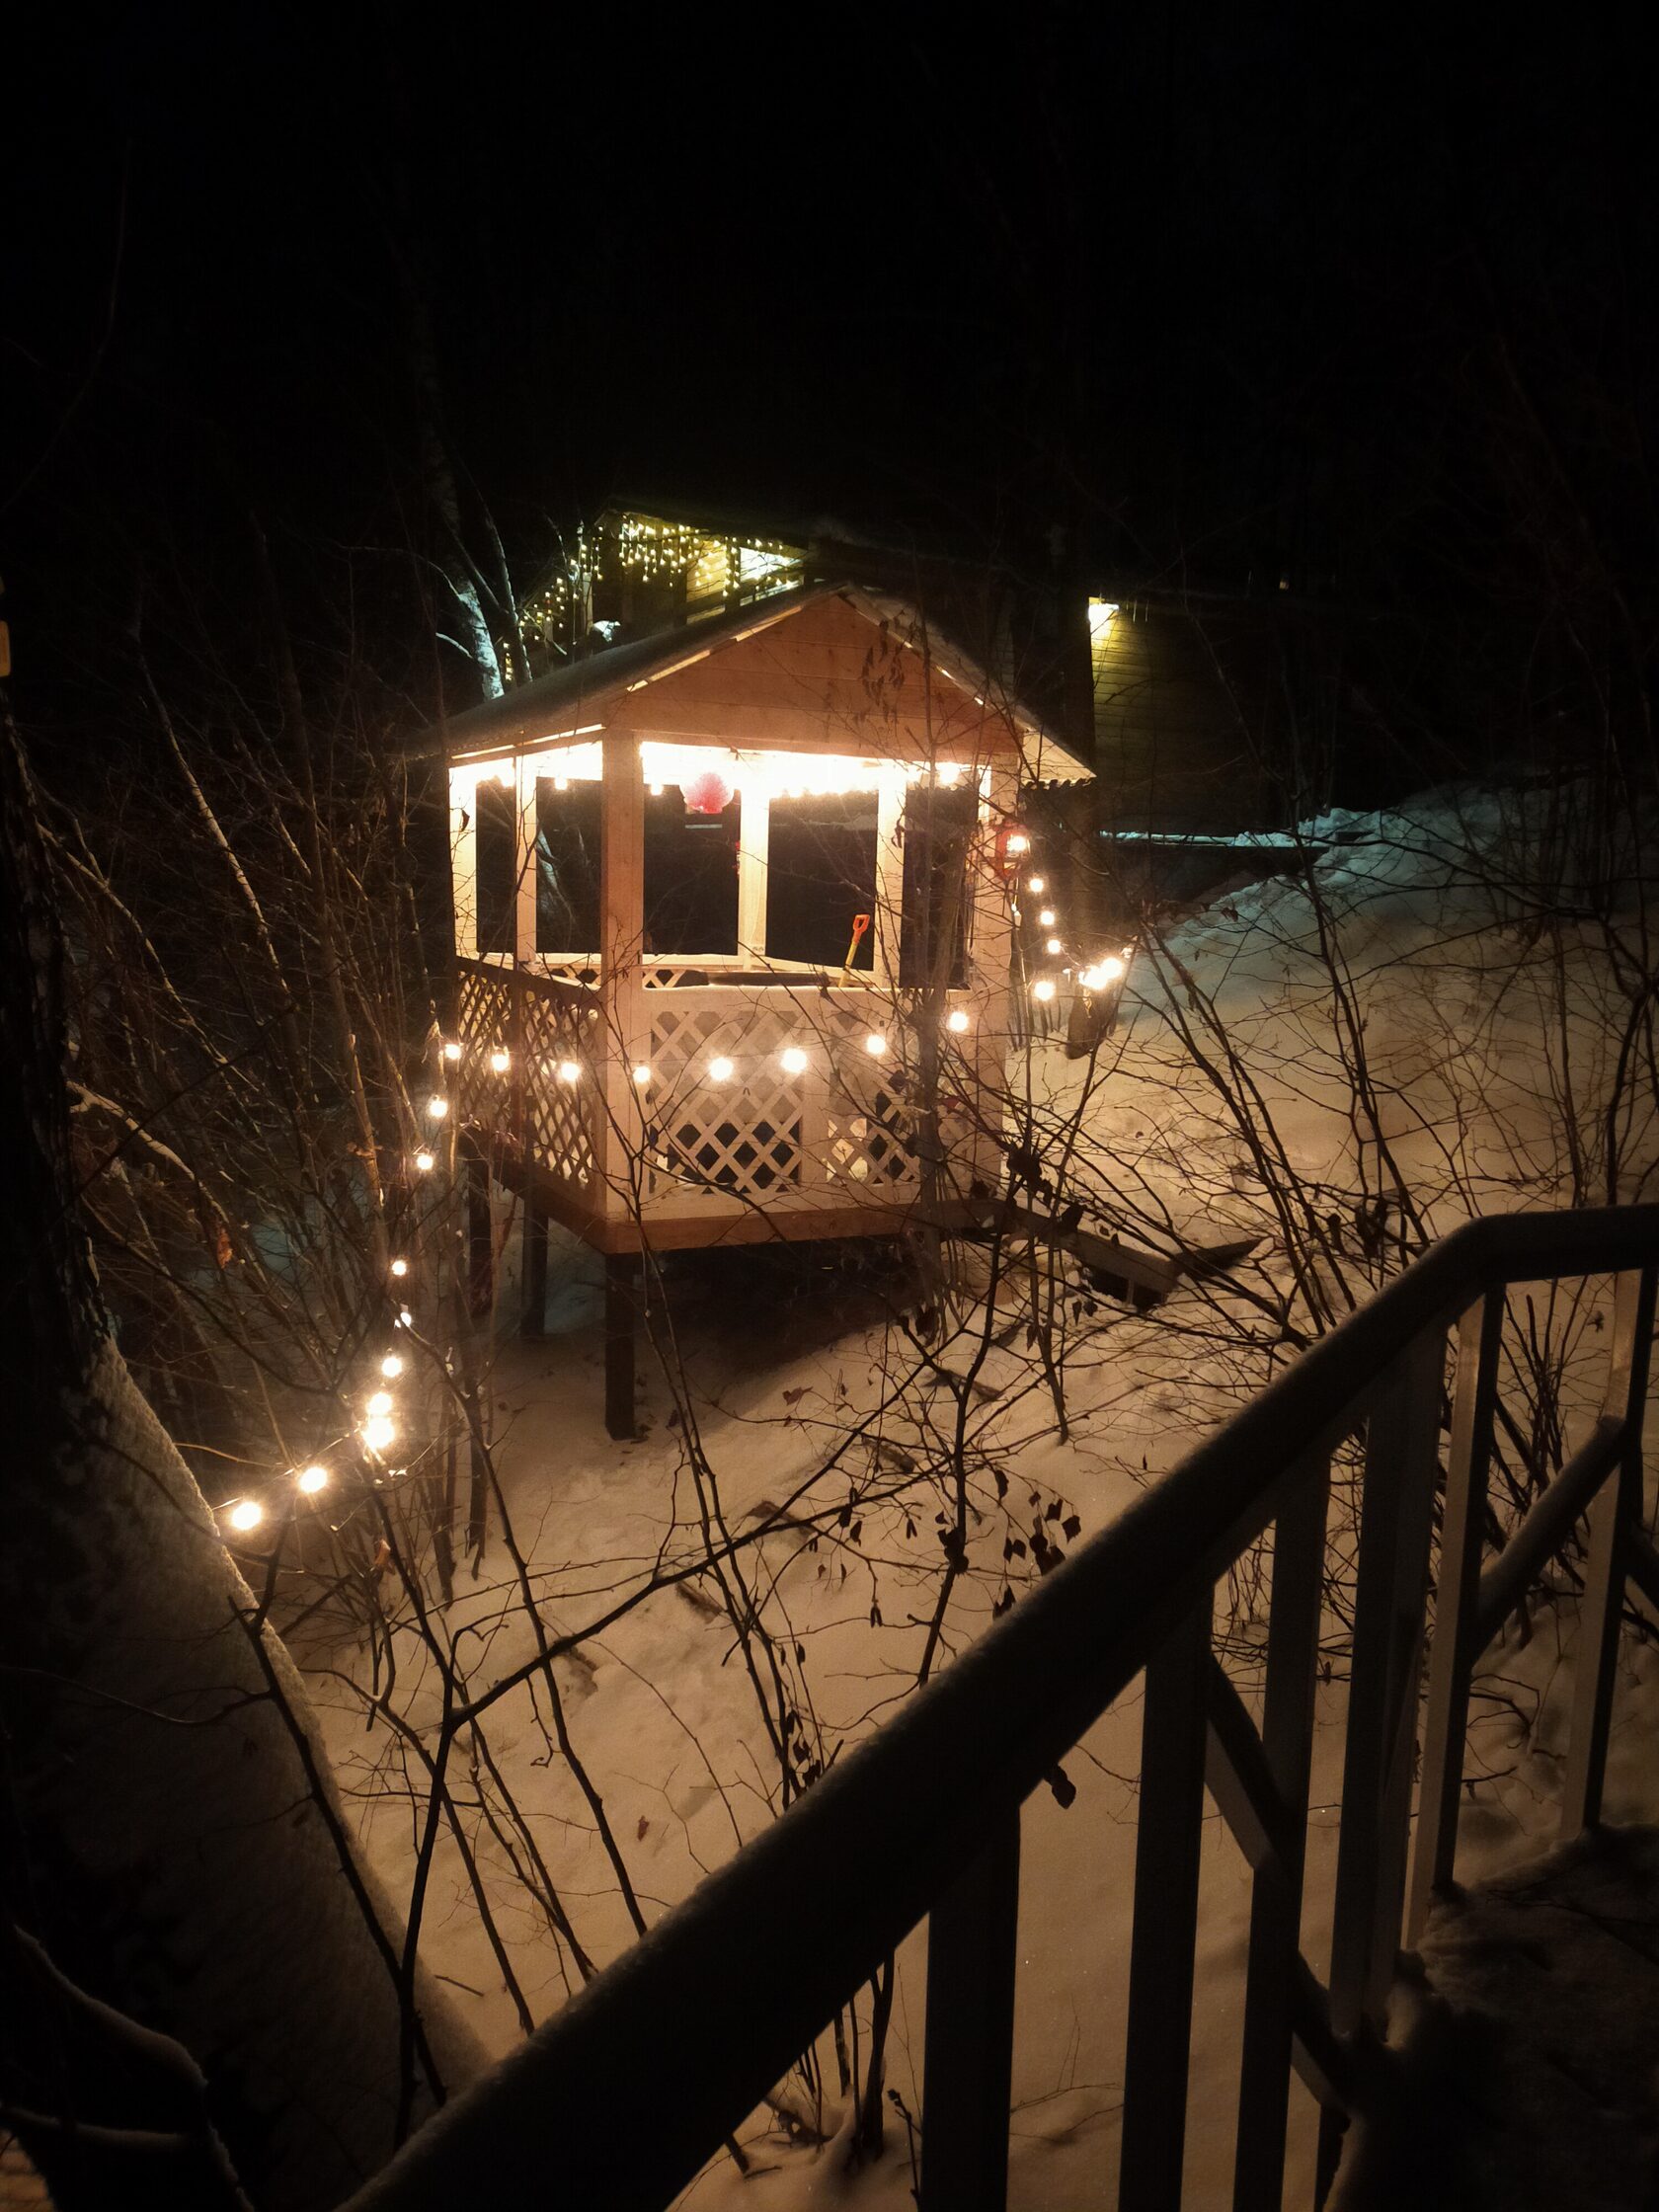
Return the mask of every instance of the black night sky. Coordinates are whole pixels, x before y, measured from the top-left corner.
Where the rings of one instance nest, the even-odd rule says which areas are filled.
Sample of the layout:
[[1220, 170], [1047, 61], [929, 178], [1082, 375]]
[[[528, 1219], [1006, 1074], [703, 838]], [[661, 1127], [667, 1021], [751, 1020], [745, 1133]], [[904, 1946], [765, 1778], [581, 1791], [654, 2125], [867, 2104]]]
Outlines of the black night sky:
[[58, 52], [14, 80], [6, 303], [5, 577], [25, 692], [123, 615], [135, 565], [180, 561], [210, 573], [252, 510], [303, 592], [316, 545], [357, 549], [356, 589], [372, 592], [370, 551], [424, 543], [411, 332], [429, 324], [450, 451], [527, 583], [559, 522], [615, 495], [817, 515], [1040, 563], [1063, 541], [1076, 561], [1145, 578], [1387, 597], [1471, 501], [1456, 478], [1477, 431], [1479, 358], [1499, 331], [1529, 357], [1564, 440], [1600, 435], [1573, 384], [1584, 351], [1640, 418], [1651, 372], [1651, 183], [1642, 149], [1646, 65], [1610, 34], [1468, 40], [1427, 11], [1357, 27], [1342, 14], [1036, 9], [970, 33], [961, 13], [702, 15], [692, 27], [648, 14], [254, 7], [75, 22]]

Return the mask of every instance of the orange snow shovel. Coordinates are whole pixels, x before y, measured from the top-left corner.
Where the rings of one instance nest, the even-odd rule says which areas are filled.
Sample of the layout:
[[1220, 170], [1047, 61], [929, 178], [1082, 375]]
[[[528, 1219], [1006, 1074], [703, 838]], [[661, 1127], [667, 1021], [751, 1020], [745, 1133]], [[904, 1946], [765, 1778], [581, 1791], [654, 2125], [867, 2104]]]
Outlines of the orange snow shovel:
[[870, 913], [860, 912], [853, 916], [851, 934], [843, 969], [843, 975], [851, 972], [858, 948], [871, 926], [872, 917]]

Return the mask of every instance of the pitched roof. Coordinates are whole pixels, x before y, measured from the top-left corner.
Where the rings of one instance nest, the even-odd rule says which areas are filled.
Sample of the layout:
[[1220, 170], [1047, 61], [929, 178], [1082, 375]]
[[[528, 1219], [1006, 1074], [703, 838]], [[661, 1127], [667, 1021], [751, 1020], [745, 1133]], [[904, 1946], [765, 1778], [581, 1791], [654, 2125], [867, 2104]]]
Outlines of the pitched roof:
[[[750, 601], [707, 618], [592, 654], [420, 733], [412, 750], [473, 756], [522, 748], [601, 729], [630, 694], [761, 631], [777, 627], [805, 608], [838, 596], [873, 625], [915, 645], [925, 636], [932, 671], [978, 703], [997, 696], [998, 686], [973, 659], [927, 624], [916, 607], [892, 595], [856, 586], [818, 583]], [[1015, 699], [997, 702], [1011, 727], [1034, 752], [1028, 762], [1034, 773], [1058, 780], [1076, 780], [1092, 772], [1049, 726]]]

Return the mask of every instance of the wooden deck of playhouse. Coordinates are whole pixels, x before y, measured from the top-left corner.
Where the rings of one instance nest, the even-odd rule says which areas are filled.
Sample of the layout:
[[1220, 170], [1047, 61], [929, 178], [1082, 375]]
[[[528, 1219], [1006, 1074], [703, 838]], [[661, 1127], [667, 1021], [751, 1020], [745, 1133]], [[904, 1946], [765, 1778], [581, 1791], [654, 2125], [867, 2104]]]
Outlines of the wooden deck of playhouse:
[[[477, 1156], [526, 1199], [531, 1301], [550, 1217], [607, 1255], [607, 1415], [614, 1430], [632, 1430], [632, 1278], [638, 1253], [755, 1241], [894, 1234], [915, 1219], [963, 1223], [1001, 1181], [1003, 1104], [1010, 1040], [1008, 840], [1022, 778], [1086, 772], [1017, 708], [993, 703], [988, 678], [928, 643], [914, 614], [864, 594], [819, 587], [583, 662], [463, 717], [447, 731], [457, 933], [460, 1119]], [[874, 801], [876, 828], [868, 972], [776, 959], [767, 953], [768, 824], [774, 798], [850, 790]], [[647, 952], [644, 822], [647, 790], [685, 789], [716, 768], [739, 802], [735, 951]], [[548, 952], [538, 946], [536, 842], [545, 790], [598, 783], [597, 950]], [[919, 977], [906, 947], [905, 831], [916, 793], [956, 792], [969, 826], [953, 935]], [[511, 793], [517, 854], [512, 951], [481, 949], [477, 844], [481, 785]]]

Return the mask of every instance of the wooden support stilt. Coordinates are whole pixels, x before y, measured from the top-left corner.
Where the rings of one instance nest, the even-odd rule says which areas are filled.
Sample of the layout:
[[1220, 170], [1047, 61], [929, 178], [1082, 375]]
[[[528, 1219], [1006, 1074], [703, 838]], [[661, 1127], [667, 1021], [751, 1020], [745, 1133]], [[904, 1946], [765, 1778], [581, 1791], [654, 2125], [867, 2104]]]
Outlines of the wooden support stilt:
[[488, 1161], [468, 1144], [462, 1153], [467, 1270], [467, 1306], [474, 1319], [489, 1315], [494, 1300], [494, 1253]]
[[539, 1339], [543, 1333], [547, 1283], [547, 1245], [548, 1218], [546, 1209], [527, 1191], [524, 1198], [520, 1334], [525, 1339]]
[[632, 1254], [611, 1255], [605, 1257], [605, 1424], [609, 1437], [631, 1442], [637, 1434], [634, 1400], [638, 1264]]

